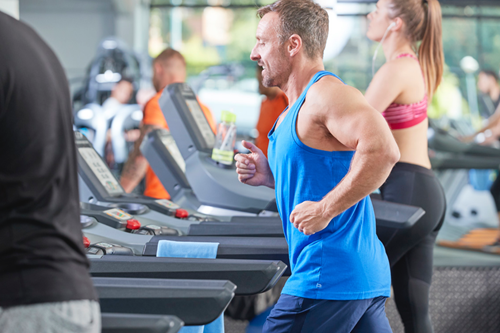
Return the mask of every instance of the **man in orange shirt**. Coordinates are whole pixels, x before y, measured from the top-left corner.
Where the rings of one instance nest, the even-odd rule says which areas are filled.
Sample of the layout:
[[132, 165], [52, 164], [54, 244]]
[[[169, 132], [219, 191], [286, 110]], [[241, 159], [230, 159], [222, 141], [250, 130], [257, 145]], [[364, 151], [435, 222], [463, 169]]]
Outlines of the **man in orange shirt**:
[[286, 95], [277, 87], [265, 87], [262, 83], [262, 67], [257, 65], [257, 78], [259, 82], [259, 93], [266, 96], [262, 102], [259, 117], [256, 127], [259, 134], [256, 140], [256, 145], [265, 155], [267, 157], [268, 146], [269, 142], [268, 135], [276, 120], [288, 105], [288, 100]]
[[[165, 50], [156, 57], [153, 62], [153, 84], [157, 92], [155, 96], [148, 101], [144, 108], [144, 112], [142, 123], [140, 127], [140, 136], [135, 145], [123, 169], [120, 182], [125, 191], [129, 193], [137, 186], [144, 176], [146, 176], [146, 187], [144, 195], [160, 199], [169, 199], [170, 197], [142, 154], [140, 150], [140, 146], [145, 136], [154, 129], [169, 129], [159, 105], [159, 99], [165, 87], [173, 83], [180, 83], [185, 82], [186, 76], [186, 63], [184, 58], [179, 52], [169, 48]], [[212, 114], [208, 108], [200, 103], [203, 111], [213, 131], [216, 132], [216, 124]]]

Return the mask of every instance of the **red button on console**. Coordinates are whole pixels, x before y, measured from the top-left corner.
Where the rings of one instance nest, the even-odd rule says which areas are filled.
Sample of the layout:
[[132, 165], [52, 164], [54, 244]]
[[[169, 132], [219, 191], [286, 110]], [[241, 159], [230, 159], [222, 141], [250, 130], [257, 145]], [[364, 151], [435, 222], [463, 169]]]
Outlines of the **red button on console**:
[[88, 248], [89, 247], [91, 243], [89, 239], [88, 238], [84, 236], [83, 239], [84, 248]]
[[140, 222], [135, 219], [130, 219], [126, 221], [128, 222], [127, 223], [126, 228], [130, 230], [136, 230], [140, 229], [141, 225]]
[[183, 209], [177, 209], [175, 215], [176, 218], [185, 218], [189, 217], [189, 215], [188, 211], [187, 211]]

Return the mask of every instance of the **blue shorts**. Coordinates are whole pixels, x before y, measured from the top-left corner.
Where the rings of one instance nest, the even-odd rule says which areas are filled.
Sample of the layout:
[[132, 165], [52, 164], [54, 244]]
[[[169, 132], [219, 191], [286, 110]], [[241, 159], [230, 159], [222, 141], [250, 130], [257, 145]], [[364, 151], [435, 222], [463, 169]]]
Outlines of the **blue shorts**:
[[344, 333], [354, 332], [363, 333], [392, 333], [385, 311], [385, 305], [386, 297], [379, 297], [363, 300], [350, 300], [346, 301], [334, 300], [321, 300], [304, 298], [283, 294], [282, 295], [268, 317], [263, 329], [262, 333], [279, 333], [283, 332], [292, 333], [297, 333], [301, 332], [308, 333], [312, 332], [317, 333], [327, 332]]

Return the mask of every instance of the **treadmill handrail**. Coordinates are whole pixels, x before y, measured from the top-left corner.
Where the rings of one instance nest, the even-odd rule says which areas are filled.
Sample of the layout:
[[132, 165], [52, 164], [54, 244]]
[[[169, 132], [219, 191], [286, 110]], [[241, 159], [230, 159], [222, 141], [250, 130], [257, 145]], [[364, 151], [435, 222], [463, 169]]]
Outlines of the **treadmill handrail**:
[[413, 206], [396, 203], [372, 198], [371, 199], [375, 214], [377, 226], [382, 226], [400, 229], [406, 229], [411, 227], [426, 213], [422, 208]]
[[231, 281], [209, 280], [184, 280], [115, 278], [92, 278], [99, 297], [102, 312], [167, 315], [174, 315], [178, 317], [187, 325], [205, 325], [217, 319], [225, 310], [233, 297], [236, 287]]
[[242, 295], [256, 294], [270, 290], [287, 269], [287, 265], [280, 261], [254, 260], [208, 259], [151, 257], [121, 256], [108, 256], [98, 258], [90, 258], [90, 272], [93, 277], [119, 277], [142, 278], [181, 279], [224, 280], [229, 280], [238, 286], [235, 294]]

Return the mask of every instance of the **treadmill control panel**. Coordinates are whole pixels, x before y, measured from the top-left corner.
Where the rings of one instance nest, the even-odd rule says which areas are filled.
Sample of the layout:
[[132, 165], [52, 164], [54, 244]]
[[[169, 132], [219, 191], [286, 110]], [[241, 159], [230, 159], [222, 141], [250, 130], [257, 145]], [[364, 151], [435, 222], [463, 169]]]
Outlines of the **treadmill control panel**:
[[189, 96], [184, 95], [186, 104], [192, 115], [196, 124], [206, 143], [207, 147], [213, 148], [215, 141], [215, 136], [197, 100]]
[[183, 159], [182, 155], [173, 138], [169, 133], [170, 132], [166, 131], [168, 133], [163, 133], [160, 137], [163, 144], [169, 152], [180, 168], [184, 173], [186, 168], [184, 159]]
[[164, 207], [175, 210], [180, 208], [180, 206], [168, 200], [164, 199], [159, 199], [161, 200], [155, 200], [155, 202]]
[[125, 193], [123, 189], [104, 163], [102, 159], [96, 152], [93, 148], [83, 147], [78, 148], [80, 154], [93, 173], [97, 178], [101, 184], [106, 190], [110, 196], [114, 196], [119, 195]]
[[128, 214], [121, 210], [117, 209], [112, 209], [104, 211], [104, 213], [118, 220], [122, 221], [126, 221], [132, 219], [132, 216]]

